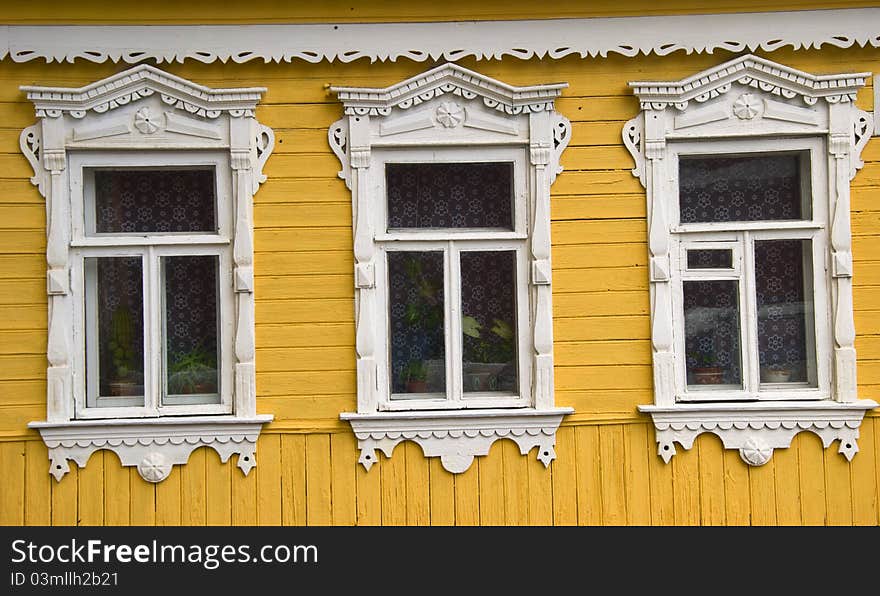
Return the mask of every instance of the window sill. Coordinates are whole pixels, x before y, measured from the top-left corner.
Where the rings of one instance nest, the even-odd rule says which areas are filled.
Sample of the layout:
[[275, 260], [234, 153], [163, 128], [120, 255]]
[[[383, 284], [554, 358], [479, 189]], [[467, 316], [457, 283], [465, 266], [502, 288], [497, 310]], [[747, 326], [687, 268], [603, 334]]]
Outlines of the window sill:
[[794, 436], [803, 431], [811, 431], [820, 437], [826, 449], [837, 439], [840, 443], [838, 451], [851, 461], [858, 450], [859, 427], [866, 412], [878, 406], [875, 401], [865, 399], [847, 403], [829, 401], [783, 401], [736, 403], [692, 403], [670, 406], [638, 405], [639, 411], [651, 415], [656, 430], [658, 453], [667, 464], [676, 452], [674, 442], [690, 450], [696, 437], [706, 431], [718, 435], [726, 449], [737, 449], [742, 459], [751, 466], [761, 466], [769, 461], [775, 449], [789, 447]]
[[67, 460], [72, 459], [81, 469], [85, 466], [91, 454], [99, 450], [106, 449], [115, 452], [124, 466], [136, 466], [141, 477], [150, 482], [157, 483], [168, 477], [173, 465], [185, 464], [194, 450], [204, 446], [213, 448], [225, 463], [233, 453], [238, 454], [237, 464], [246, 476], [256, 464], [255, 457], [256, 441], [263, 425], [274, 418], [270, 415], [261, 415], [251, 418], [239, 418], [232, 416], [206, 416], [129, 419], [80, 420], [65, 422], [31, 422], [28, 426], [39, 431], [49, 451], [51, 473], [58, 482], [69, 470]]
[[480, 410], [385, 412], [371, 414], [341, 413], [340, 418], [351, 423], [361, 454], [359, 461], [368, 471], [377, 460], [375, 450], [379, 449], [389, 458], [399, 442], [410, 440], [418, 444], [426, 457], [439, 457], [444, 468], [451, 473], [462, 473], [470, 467], [475, 456], [487, 455], [493, 443], [500, 439], [509, 439], [515, 442], [523, 455], [527, 455], [534, 447], [538, 447], [537, 458], [547, 467], [555, 457], [555, 435], [564, 415], [573, 413], [573, 408], [561, 407], [546, 410], [524, 409], [502, 409]]

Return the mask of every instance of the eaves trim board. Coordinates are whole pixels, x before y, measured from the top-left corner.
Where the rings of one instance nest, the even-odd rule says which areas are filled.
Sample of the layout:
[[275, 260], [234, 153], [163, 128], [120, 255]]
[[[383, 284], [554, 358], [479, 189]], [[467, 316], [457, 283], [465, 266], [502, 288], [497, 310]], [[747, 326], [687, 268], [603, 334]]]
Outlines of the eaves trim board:
[[609, 56], [667, 55], [676, 52], [694, 53], [771, 51], [785, 47], [803, 49], [824, 47], [880, 47], [880, 8], [862, 8], [745, 13], [498, 21], [225, 25], [0, 25], [0, 58], [22, 63], [41, 59], [47, 62], [73, 62], [77, 60], [134, 64], [148, 59], [160, 63], [193, 60], [205, 63], [262, 61], [267, 62], [351, 62], [363, 59], [373, 62], [406, 59], [418, 62], [441, 60], [453, 61], [470, 57], [480, 60], [511, 57], [520, 59]]

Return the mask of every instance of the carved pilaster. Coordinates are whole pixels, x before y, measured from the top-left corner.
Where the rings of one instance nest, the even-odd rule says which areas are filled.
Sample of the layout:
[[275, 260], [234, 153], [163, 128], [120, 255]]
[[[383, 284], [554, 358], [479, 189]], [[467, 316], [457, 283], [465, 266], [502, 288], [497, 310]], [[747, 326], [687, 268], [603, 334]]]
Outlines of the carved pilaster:
[[251, 149], [231, 149], [231, 164], [234, 176], [235, 194], [235, 217], [233, 247], [234, 280], [237, 303], [237, 312], [234, 353], [236, 358], [235, 373], [235, 413], [244, 418], [256, 416], [255, 367], [253, 273], [252, 202], [254, 179]]

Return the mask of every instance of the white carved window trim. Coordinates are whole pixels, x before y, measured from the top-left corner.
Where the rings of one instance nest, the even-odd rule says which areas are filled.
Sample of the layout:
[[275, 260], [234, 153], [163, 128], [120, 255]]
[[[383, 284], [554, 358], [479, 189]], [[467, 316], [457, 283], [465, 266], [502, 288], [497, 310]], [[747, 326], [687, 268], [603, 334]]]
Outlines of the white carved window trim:
[[[256, 414], [252, 197], [266, 177], [261, 171], [275, 144], [272, 130], [258, 123], [253, 112], [265, 88], [210, 89], [143, 64], [81, 88], [21, 87], [35, 106], [38, 122], [22, 131], [19, 145], [35, 172], [31, 180], [47, 201], [47, 290], [49, 297], [47, 419], [28, 424], [39, 431], [49, 450], [50, 472], [59, 482], [69, 469], [68, 459], [84, 468], [92, 452], [103, 448], [116, 452], [124, 466], [136, 466], [142, 478], [153, 483], [166, 479], [174, 465], [185, 464], [191, 452], [202, 445], [215, 449], [225, 463], [233, 453], [245, 475], [254, 467], [257, 436], [272, 416]], [[128, 253], [218, 254], [220, 260], [221, 382], [221, 404], [198, 404], [150, 407], [85, 407], [84, 257]], [[91, 236], [84, 234], [84, 207], [90, 199], [83, 171], [94, 166], [143, 167], [209, 165], [215, 170], [219, 233], [194, 235]], [[159, 333], [152, 324], [147, 333]]]
[[[445, 469], [456, 474], [468, 470], [475, 456], [487, 454], [493, 442], [503, 437], [515, 441], [524, 455], [537, 446], [537, 458], [547, 466], [554, 457], [555, 433], [563, 417], [574, 410], [554, 406], [549, 202], [551, 184], [562, 170], [558, 161], [570, 138], [570, 122], [554, 111], [554, 102], [566, 84], [513, 87], [450, 63], [384, 89], [332, 87], [344, 106], [345, 116], [329, 128], [329, 143], [343, 165], [340, 174], [353, 194], [358, 412], [340, 414], [351, 423], [361, 453], [359, 461], [368, 471], [376, 460], [376, 448], [390, 457], [395, 446], [405, 439], [418, 443], [427, 457], [439, 456]], [[487, 248], [519, 244], [518, 270], [529, 273], [517, 282], [518, 297], [528, 299], [528, 324], [518, 329], [521, 360], [520, 398], [511, 403], [476, 402], [467, 408], [447, 402], [432, 410], [414, 409], [414, 404], [399, 406], [391, 401], [386, 356], [388, 338], [386, 325], [384, 280], [386, 246], [416, 246], [447, 241], [450, 237], [474, 246], [484, 242]], [[389, 161], [428, 161], [434, 152], [438, 162], [500, 160], [513, 161], [521, 182], [515, 186], [514, 232], [431, 231], [385, 231], [384, 162]]]
[[[633, 173], [647, 190], [652, 353], [654, 373], [654, 404], [639, 406], [639, 410], [652, 415], [660, 454], [667, 463], [676, 452], [674, 442], [689, 450], [696, 436], [707, 431], [720, 437], [726, 449], [738, 449], [742, 460], [751, 465], [764, 465], [776, 449], [788, 447], [794, 435], [806, 429], [820, 436], [826, 448], [838, 439], [840, 452], [850, 461], [857, 451], [858, 430], [865, 412], [878, 404], [870, 399], [857, 399], [855, 333], [853, 318], [849, 182], [863, 165], [860, 155], [873, 129], [872, 115], [855, 107], [855, 97], [869, 73], [814, 76], [752, 55], [745, 55], [680, 81], [630, 82], [641, 103], [642, 112], [624, 125], [623, 141], [636, 163]], [[824, 341], [823, 351], [831, 362], [826, 399], [802, 400], [792, 391], [772, 401], [686, 403], [680, 400], [681, 328], [674, 314], [680, 307], [680, 296], [676, 293], [679, 234], [689, 226], [677, 226], [678, 198], [677, 175], [673, 172], [679, 148], [701, 144], [704, 153], [724, 150], [725, 145], [765, 153], [770, 145], [784, 148], [799, 142], [798, 137], [821, 146], [822, 157], [811, 159], [815, 201], [825, 201], [818, 215], [828, 218], [814, 223], [817, 230], [825, 228], [828, 295], [828, 334], [818, 334], [817, 341]], [[804, 228], [803, 224], [760, 224], [753, 226], [767, 229]], [[698, 225], [709, 230], [720, 226]], [[825, 175], [816, 177], [816, 167]]]

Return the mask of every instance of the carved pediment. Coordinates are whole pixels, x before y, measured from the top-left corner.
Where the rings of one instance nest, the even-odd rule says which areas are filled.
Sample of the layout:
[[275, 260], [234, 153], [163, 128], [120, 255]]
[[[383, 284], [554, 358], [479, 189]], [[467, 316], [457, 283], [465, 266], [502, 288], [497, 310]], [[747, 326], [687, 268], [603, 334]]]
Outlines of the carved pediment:
[[[660, 110], [671, 106], [680, 111], [698, 109], [699, 104], [728, 93], [734, 88], [738, 98], [752, 90], [757, 95], [765, 94], [778, 97], [780, 103], [797, 98], [802, 106], [813, 106], [820, 99], [833, 103], [854, 101], [859, 88], [863, 87], [870, 73], [853, 73], [829, 75], [815, 75], [794, 69], [754, 55], [747, 54], [697, 74], [678, 81], [629, 82], [639, 100], [643, 110]], [[737, 113], [737, 117], [758, 115], [743, 105]]]
[[337, 94], [344, 105], [346, 115], [389, 116], [394, 108], [405, 110], [442, 96], [448, 96], [451, 102], [481, 98], [484, 106], [506, 114], [517, 114], [552, 110], [554, 100], [568, 84], [560, 83], [523, 87], [512, 86], [452, 63], [447, 63], [419, 75], [385, 88], [331, 87], [331, 91]]
[[80, 88], [70, 88], [31, 86], [19, 87], [34, 104], [37, 118], [54, 118], [66, 114], [78, 119], [85, 117], [88, 112], [102, 114], [147, 97], [159, 96], [163, 105], [203, 118], [213, 119], [226, 112], [235, 117], [254, 115], [253, 111], [266, 88], [211, 89], [144, 64], [127, 70]]

